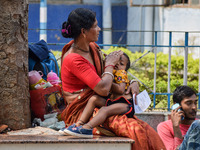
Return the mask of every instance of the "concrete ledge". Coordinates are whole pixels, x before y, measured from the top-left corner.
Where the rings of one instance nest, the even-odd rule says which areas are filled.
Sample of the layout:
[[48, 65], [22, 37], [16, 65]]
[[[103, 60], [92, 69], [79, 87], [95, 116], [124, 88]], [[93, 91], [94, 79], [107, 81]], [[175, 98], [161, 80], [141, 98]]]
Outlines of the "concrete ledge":
[[79, 137], [70, 136], [46, 135], [0, 135], [0, 144], [7, 144], [7, 143], [11, 144], [11, 143], [15, 144], [34, 143], [130, 143], [130, 144], [134, 143], [134, 140], [128, 138], [122, 137], [115, 137], [99, 136], [95, 136], [94, 134], [94, 138], [90, 139], [78, 138]]
[[41, 150], [56, 150], [54, 149], [63, 150], [69, 149], [74, 150], [102, 150], [106, 149], [113, 150], [131, 150], [131, 146], [134, 142], [134, 140], [128, 138], [120, 137], [112, 137], [100, 136], [96, 136], [95, 135], [93, 139], [82, 139], [70, 136], [46, 135], [0, 135], [0, 149], [3, 150], [36, 150], [34, 149]]
[[[157, 126], [160, 122], [165, 121], [171, 118], [170, 117], [171, 112], [167, 112], [155, 111], [151, 112], [153, 111], [148, 111], [150, 112], [145, 112], [138, 114], [136, 114], [137, 117], [142, 120], [146, 122], [153, 128], [157, 131]], [[197, 118], [199, 118], [200, 120], [200, 112], [197, 112]]]
[[117, 144], [112, 144], [106, 143], [102, 144], [86, 143], [81, 144], [79, 143], [64, 143], [44, 144], [38, 143], [40, 144], [0, 144], [0, 149], [3, 150], [131, 150], [131, 145], [129, 144], [123, 144], [125, 143]]

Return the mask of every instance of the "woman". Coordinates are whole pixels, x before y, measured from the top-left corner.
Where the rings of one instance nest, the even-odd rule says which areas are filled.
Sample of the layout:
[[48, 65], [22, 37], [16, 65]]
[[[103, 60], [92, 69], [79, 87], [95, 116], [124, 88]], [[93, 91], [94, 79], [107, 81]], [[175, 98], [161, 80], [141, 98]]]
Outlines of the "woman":
[[[125, 114], [130, 118], [134, 116], [133, 98], [132, 97], [131, 93], [127, 94], [124, 94], [129, 84], [128, 76], [126, 71], [129, 69], [130, 65], [130, 60], [128, 56], [124, 52], [119, 61], [114, 68], [113, 75], [114, 73], [114, 79], [112, 85], [110, 96], [108, 99], [106, 99], [98, 95], [93, 95], [88, 101], [86, 106], [85, 107], [79, 120], [74, 124], [65, 129], [60, 131], [62, 134], [67, 133], [67, 134], [85, 138], [93, 138], [93, 129], [94, 127], [98, 127], [102, 125], [108, 117], [115, 115], [120, 115]], [[99, 111], [98, 111], [97, 115], [90, 119], [92, 117], [94, 110], [96, 107], [100, 107]]]
[[[100, 29], [97, 24], [96, 16], [94, 12], [90, 10], [82, 8], [78, 8], [71, 12], [66, 23], [65, 21], [62, 26], [62, 35], [67, 38], [72, 38], [74, 39], [64, 46], [62, 53], [62, 64], [61, 73], [63, 92], [64, 96], [68, 103], [68, 107], [62, 112], [62, 118], [65, 122], [67, 126], [71, 125], [79, 120], [82, 112], [88, 101], [92, 95], [97, 94], [101, 96], [107, 96], [111, 88], [113, 79], [113, 69], [116, 64], [119, 60], [123, 52], [119, 51], [115, 51], [107, 56], [104, 62], [103, 61], [100, 49], [95, 43], [98, 39]], [[133, 118], [129, 118], [125, 115], [117, 115], [108, 118], [105, 122], [104, 126], [114, 132], [118, 136], [122, 136], [131, 138], [135, 140], [135, 144], [131, 145], [133, 149], [165, 149], [163, 144], [157, 133], [146, 123], [138, 119], [134, 116]], [[139, 91], [138, 85], [135, 81], [126, 92], [132, 91], [132, 92], [137, 94]]]

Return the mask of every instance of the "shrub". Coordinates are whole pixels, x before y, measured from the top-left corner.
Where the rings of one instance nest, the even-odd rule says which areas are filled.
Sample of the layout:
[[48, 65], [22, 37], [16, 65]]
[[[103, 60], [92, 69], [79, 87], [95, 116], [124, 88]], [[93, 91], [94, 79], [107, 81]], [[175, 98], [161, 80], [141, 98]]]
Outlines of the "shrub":
[[[147, 51], [142, 52], [144, 53], [138, 52], [134, 53], [127, 49], [122, 47], [112, 47], [106, 51], [102, 49], [103, 53], [108, 54], [112, 52], [117, 50], [121, 50], [126, 53], [129, 57], [133, 65], [131, 67], [129, 70], [130, 73], [136, 77], [143, 83], [147, 86], [140, 84], [140, 91], [143, 91], [145, 88], [151, 94], [154, 87], [154, 61], [155, 55], [151, 52], [133, 64], [135, 60], [139, 58], [147, 52]], [[157, 53], [157, 58], [156, 65], [157, 63], [156, 74], [156, 93], [167, 93], [168, 82], [168, 54], [163, 54], [162, 52], [158, 52], [160, 53]], [[183, 77], [184, 57], [182, 56], [176, 55], [172, 55], [171, 58], [171, 72], [170, 81], [171, 93], [174, 91], [177, 86], [183, 85]], [[188, 57], [188, 86], [192, 87], [197, 93], [198, 85], [199, 62], [199, 60], [197, 59], [193, 59], [191, 53]], [[155, 104], [156, 104], [155, 108], [167, 108], [167, 96], [165, 95], [157, 95], [156, 98]], [[57, 51], [53, 51], [53, 52], [57, 59], [61, 56], [61, 52]], [[134, 78], [130, 75], [129, 74], [129, 79], [133, 79]], [[153, 101], [153, 95], [150, 95], [150, 96]], [[153, 102], [150, 107], [153, 108]]]

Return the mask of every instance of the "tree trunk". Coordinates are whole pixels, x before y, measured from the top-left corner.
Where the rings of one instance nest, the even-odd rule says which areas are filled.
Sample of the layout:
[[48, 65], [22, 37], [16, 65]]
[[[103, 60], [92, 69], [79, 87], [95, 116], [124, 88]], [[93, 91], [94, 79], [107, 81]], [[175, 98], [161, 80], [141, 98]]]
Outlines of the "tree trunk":
[[13, 130], [26, 128], [31, 126], [30, 107], [29, 85], [28, 78], [28, 30], [27, 32], [28, 26], [28, 4], [27, 0], [0, 0], [0, 124], [5, 124], [9, 126]]

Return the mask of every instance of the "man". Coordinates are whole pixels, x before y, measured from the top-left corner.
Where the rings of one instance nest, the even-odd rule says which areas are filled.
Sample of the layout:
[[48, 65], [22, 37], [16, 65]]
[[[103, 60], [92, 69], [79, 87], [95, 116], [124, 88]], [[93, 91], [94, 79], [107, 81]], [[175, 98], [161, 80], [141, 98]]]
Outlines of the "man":
[[197, 108], [197, 98], [196, 94], [194, 90], [187, 86], [180, 86], [176, 88], [173, 94], [173, 100], [174, 104], [178, 102], [180, 106], [175, 109], [171, 111], [171, 119], [160, 123], [157, 128], [158, 133], [163, 141], [165, 145], [167, 150], [173, 150], [180, 146], [180, 145], [183, 141], [184, 137], [192, 123], [194, 122], [196, 118]]

